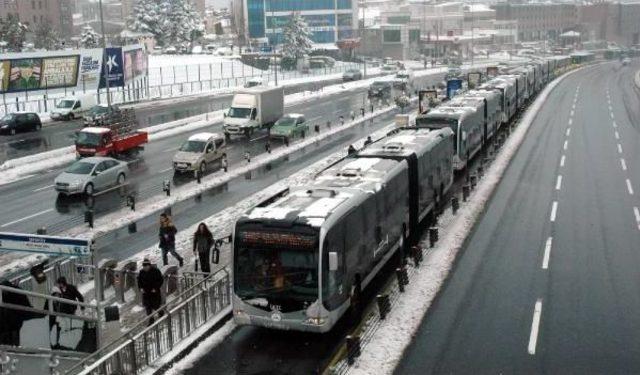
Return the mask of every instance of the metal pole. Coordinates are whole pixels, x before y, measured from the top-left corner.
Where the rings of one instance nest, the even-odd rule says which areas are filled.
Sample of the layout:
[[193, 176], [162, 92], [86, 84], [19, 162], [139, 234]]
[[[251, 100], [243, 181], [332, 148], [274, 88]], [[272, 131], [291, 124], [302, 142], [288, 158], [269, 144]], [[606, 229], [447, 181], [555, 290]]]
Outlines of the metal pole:
[[111, 105], [111, 99], [109, 89], [109, 73], [106, 59], [106, 35], [104, 26], [104, 22], [102, 4], [102, 0], [99, 0], [99, 12], [101, 28], [102, 36], [103, 60], [103, 68], [105, 73], [104, 77], [105, 81], [107, 98], [107, 105], [110, 109]]

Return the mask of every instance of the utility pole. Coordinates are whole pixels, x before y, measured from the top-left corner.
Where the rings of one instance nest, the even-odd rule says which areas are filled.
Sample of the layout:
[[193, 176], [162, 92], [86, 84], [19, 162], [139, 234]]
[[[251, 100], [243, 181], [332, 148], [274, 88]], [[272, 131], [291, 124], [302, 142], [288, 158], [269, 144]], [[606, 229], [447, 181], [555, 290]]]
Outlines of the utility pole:
[[101, 28], [102, 38], [103, 60], [103, 65], [102, 67], [104, 71], [104, 76], [106, 88], [107, 98], [107, 104], [108, 108], [111, 108], [111, 101], [109, 89], [109, 75], [110, 71], [109, 66], [107, 66], [106, 41], [106, 35], [104, 26], [104, 22], [102, 4], [102, 0], [99, 0], [99, 12]]

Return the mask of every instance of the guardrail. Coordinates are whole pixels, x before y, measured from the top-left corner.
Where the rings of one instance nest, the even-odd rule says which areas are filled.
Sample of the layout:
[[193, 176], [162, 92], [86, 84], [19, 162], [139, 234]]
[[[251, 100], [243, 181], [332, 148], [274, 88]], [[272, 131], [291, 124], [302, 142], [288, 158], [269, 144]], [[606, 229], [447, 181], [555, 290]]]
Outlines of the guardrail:
[[217, 315], [231, 304], [230, 285], [230, 275], [227, 269], [223, 268], [214, 274], [209, 275], [186, 290], [173, 300], [160, 307], [159, 311], [163, 311], [164, 315], [150, 325], [151, 315], [144, 319], [122, 336], [103, 347], [66, 371], [66, 374], [94, 374], [98, 375], [123, 374], [139, 374], [161, 357], [170, 351], [178, 344], [209, 320]]

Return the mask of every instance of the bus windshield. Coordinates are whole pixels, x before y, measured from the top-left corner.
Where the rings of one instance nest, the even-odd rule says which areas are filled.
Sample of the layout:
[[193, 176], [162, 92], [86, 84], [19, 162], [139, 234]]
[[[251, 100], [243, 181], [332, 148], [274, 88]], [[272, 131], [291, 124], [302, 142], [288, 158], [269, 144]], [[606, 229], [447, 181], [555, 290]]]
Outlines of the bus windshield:
[[276, 305], [283, 312], [301, 310], [318, 299], [318, 245], [317, 234], [297, 233], [293, 232], [259, 231], [239, 231], [235, 246], [234, 258], [234, 290], [237, 296], [250, 304], [263, 306]]

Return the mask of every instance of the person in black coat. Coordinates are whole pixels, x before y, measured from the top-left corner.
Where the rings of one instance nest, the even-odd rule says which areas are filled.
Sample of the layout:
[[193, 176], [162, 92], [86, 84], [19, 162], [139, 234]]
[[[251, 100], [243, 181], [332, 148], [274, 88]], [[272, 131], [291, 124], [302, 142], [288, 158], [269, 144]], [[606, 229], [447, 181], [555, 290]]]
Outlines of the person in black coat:
[[[25, 320], [36, 318], [33, 313], [5, 307], [0, 307], [0, 344], [15, 346], [20, 346], [20, 331]], [[4, 290], [2, 292], [2, 301], [3, 303], [27, 307], [32, 307], [26, 295]], [[5, 280], [0, 283], [2, 286], [20, 289], [19, 287], [6, 280]]]
[[[65, 277], [61, 277], [57, 279], [56, 283], [60, 291], [60, 297], [66, 299], [79, 302], [84, 302], [84, 298], [83, 296], [74, 285], [68, 283]], [[75, 314], [77, 309], [77, 305], [73, 304], [65, 303], [60, 303], [60, 308], [59, 312], [71, 315]], [[81, 310], [85, 310], [84, 306], [81, 306]]]
[[198, 255], [201, 268], [202, 272], [208, 273], [211, 272], [210, 267], [210, 257], [211, 249], [214, 244], [214, 240], [212, 234], [205, 223], [200, 223], [197, 230], [194, 234], [193, 245], [193, 249], [194, 255]]
[[166, 266], [168, 263], [168, 253], [171, 253], [179, 262], [179, 266], [182, 267], [183, 265], [183, 258], [176, 252], [175, 247], [175, 237], [177, 233], [177, 229], [173, 224], [170, 217], [166, 214], [160, 214], [159, 244], [159, 246], [162, 252], [163, 264]]
[[[142, 264], [143, 268], [139, 273], [137, 278], [138, 286], [142, 293], [142, 302], [147, 315], [152, 315], [154, 311], [160, 308], [162, 304], [161, 289], [164, 280], [160, 271], [154, 266], [153, 266], [149, 260], [145, 258]], [[148, 324], [151, 325], [155, 322], [152, 316]], [[163, 316], [163, 311], [159, 311], [159, 316]]]

